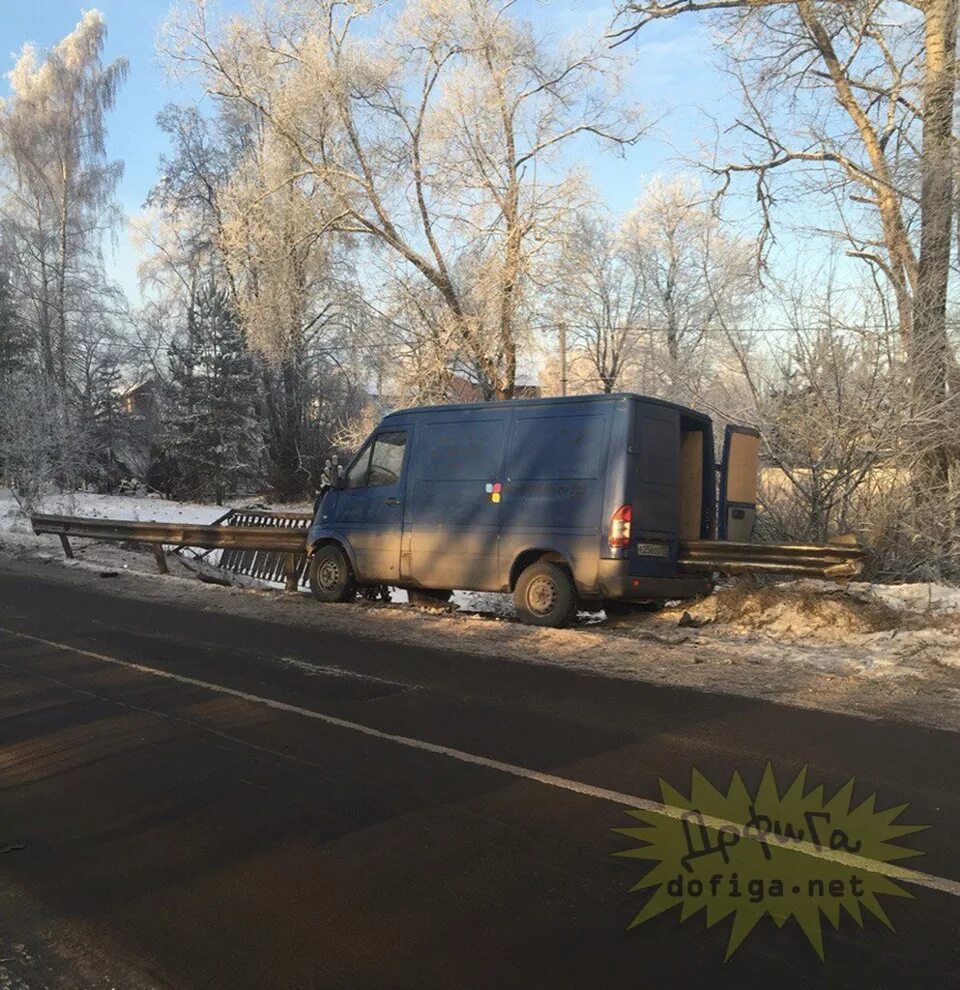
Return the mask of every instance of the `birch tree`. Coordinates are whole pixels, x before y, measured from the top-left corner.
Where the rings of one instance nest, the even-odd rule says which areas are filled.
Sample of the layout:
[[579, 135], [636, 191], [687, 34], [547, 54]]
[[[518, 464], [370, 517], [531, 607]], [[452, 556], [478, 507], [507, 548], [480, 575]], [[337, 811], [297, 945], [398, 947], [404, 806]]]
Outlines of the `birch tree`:
[[576, 204], [581, 181], [558, 161], [561, 149], [586, 135], [618, 148], [636, 140], [640, 133], [636, 113], [617, 97], [613, 57], [601, 46], [576, 49], [553, 43], [513, 16], [509, 0], [412, 0], [393, 19], [381, 5], [283, 0], [268, 5], [258, 18], [235, 18], [219, 29], [211, 21], [206, 0], [195, 0], [191, 14], [172, 25], [168, 50], [178, 64], [197, 70], [210, 94], [249, 107], [291, 151], [294, 175], [311, 178], [328, 202], [328, 229], [358, 234], [399, 259], [441, 303], [456, 349], [451, 358], [472, 369], [484, 396], [503, 398], [512, 395], [532, 267], [559, 237]]
[[105, 282], [102, 254], [102, 237], [120, 221], [112, 196], [122, 171], [122, 164], [105, 158], [106, 117], [128, 70], [124, 58], [105, 65], [101, 59], [107, 30], [102, 15], [95, 10], [86, 13], [74, 30], [45, 54], [25, 45], [10, 75], [10, 96], [0, 103], [0, 154], [3, 160], [3, 217], [17, 254], [16, 287], [22, 297], [19, 311], [36, 336], [44, 378], [62, 394], [67, 389], [71, 332], [96, 304]]

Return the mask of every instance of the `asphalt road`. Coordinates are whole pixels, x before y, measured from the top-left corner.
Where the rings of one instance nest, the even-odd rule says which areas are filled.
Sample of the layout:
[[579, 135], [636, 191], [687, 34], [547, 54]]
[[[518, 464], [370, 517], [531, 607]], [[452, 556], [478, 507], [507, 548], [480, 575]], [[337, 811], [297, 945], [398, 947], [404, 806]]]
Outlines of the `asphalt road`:
[[[627, 931], [645, 896], [629, 891], [644, 867], [612, 854], [631, 844], [613, 830], [632, 823], [607, 790], [658, 800], [658, 776], [685, 788], [693, 765], [720, 784], [736, 769], [751, 784], [770, 760], [783, 780], [808, 765], [809, 780], [835, 789], [855, 775], [858, 794], [878, 793], [878, 807], [909, 802], [909, 819], [933, 826], [911, 842], [926, 854], [909, 865], [936, 877], [960, 879], [960, 735], [480, 658], [366, 640], [312, 631], [111, 595], [111, 582], [17, 562], [0, 565], [0, 950], [0, 987], [350, 988], [627, 987], [960, 987], [960, 896], [914, 887], [915, 900], [885, 899], [896, 934], [869, 917], [861, 930], [848, 917], [824, 930], [825, 962], [819, 960], [794, 922], [778, 929], [766, 918], [725, 964], [729, 920], [708, 929], [701, 914], [681, 924], [675, 911]], [[534, 778], [539, 771], [582, 786], [583, 793]]]

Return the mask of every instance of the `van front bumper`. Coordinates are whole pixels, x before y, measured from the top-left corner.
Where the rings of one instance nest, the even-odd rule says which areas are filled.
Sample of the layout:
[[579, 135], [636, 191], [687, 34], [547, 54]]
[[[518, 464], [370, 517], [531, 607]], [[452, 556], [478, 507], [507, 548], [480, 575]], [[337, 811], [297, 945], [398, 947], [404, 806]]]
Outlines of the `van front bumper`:
[[673, 577], [661, 577], [630, 575], [630, 559], [600, 559], [598, 570], [598, 585], [601, 598], [616, 600], [684, 599], [709, 594], [714, 586], [709, 576], [687, 575]]

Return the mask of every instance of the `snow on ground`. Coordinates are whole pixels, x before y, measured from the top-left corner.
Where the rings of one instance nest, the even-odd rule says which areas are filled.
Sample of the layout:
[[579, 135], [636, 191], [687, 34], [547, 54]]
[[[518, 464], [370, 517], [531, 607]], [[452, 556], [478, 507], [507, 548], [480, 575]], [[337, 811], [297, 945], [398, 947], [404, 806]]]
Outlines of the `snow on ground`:
[[[228, 507], [168, 500], [156, 495], [105, 495], [82, 492], [74, 492], [46, 496], [32, 509], [35, 513], [130, 521], [174, 522], [205, 525], [214, 523], [228, 511]], [[0, 538], [4, 543], [62, 558], [61, 544], [57, 536], [34, 534], [29, 517], [16, 500], [9, 488], [0, 488]], [[110, 566], [126, 569], [140, 556], [110, 543], [94, 543], [82, 540], [72, 540], [73, 549], [81, 563], [86, 561], [97, 567]], [[219, 558], [220, 550], [202, 554], [206, 563], [213, 565]], [[263, 506], [254, 495], [238, 504]]]
[[[394, 591], [390, 603], [321, 606], [305, 595], [288, 596], [246, 579], [243, 590], [198, 583], [195, 563], [170, 555], [172, 578], [158, 581], [150, 553], [76, 540], [77, 560], [65, 563], [57, 538], [35, 537], [8, 494], [0, 491], [0, 557], [19, 567], [59, 561], [75, 572], [67, 580], [96, 580], [96, 574], [122, 577], [110, 586], [113, 593], [154, 598], [317, 629], [319, 643], [324, 629], [361, 633], [365, 638], [407, 642], [530, 663], [555, 664], [597, 675], [679, 685], [824, 709], [907, 720], [953, 729], [960, 729], [960, 588], [934, 584], [882, 585], [803, 580], [761, 585], [748, 578], [731, 581], [703, 600], [672, 604], [661, 610], [608, 618], [602, 613], [580, 613], [575, 628], [556, 630], [520, 626], [509, 596], [457, 591], [450, 607], [419, 609], [407, 605], [405, 592]], [[44, 502], [43, 510], [104, 517], [211, 522], [223, 513], [219, 508], [139, 497], [76, 495]], [[322, 650], [318, 649], [317, 664], [326, 662]]]
[[869, 585], [857, 583], [850, 586], [852, 590], [863, 589], [871, 591], [880, 599], [895, 609], [937, 615], [944, 615], [960, 613], [960, 588], [932, 583], [926, 583], [891, 585]]
[[[180, 503], [149, 495], [105, 495], [78, 492], [47, 496], [42, 499], [33, 511], [37, 513], [137, 521], [176, 522], [203, 524], [211, 523], [225, 514], [228, 508], [186, 502]], [[8, 488], [0, 488], [0, 532], [31, 536], [33, 533], [28, 516], [24, 513]]]

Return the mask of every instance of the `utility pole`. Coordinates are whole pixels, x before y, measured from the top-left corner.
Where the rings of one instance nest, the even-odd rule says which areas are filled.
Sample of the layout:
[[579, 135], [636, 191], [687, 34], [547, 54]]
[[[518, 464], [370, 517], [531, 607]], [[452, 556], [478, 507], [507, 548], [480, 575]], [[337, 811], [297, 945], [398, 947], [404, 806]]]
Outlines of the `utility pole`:
[[559, 333], [560, 365], [561, 376], [560, 381], [561, 396], [566, 396], [567, 392], [567, 360], [566, 337], [566, 323], [561, 321], [559, 325]]

